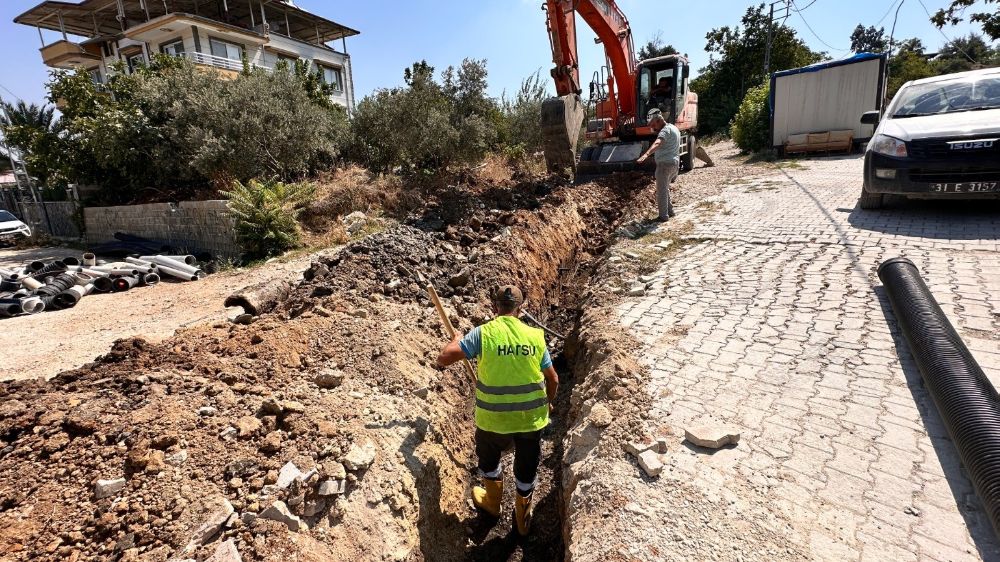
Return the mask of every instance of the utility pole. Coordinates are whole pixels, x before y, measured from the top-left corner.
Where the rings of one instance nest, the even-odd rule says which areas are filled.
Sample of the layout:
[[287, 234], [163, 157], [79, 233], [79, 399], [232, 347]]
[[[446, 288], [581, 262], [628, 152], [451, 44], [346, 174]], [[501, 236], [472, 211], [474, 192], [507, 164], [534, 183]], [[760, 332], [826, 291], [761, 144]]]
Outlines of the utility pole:
[[775, 5], [781, 5], [778, 9], [778, 17], [783, 23], [790, 15], [790, 4], [791, 0], [777, 0], [770, 3], [770, 9], [768, 23], [766, 46], [764, 66], [764, 74], [766, 79], [770, 73], [771, 52], [773, 40], [773, 31], [775, 20]]

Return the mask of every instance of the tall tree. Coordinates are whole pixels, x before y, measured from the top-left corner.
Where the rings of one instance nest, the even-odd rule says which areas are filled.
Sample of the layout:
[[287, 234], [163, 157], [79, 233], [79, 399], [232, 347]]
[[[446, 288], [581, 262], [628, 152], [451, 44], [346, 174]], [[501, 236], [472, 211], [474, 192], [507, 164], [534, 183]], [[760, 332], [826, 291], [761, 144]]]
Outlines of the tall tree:
[[875, 53], [883, 53], [887, 51], [889, 47], [889, 42], [886, 36], [884, 27], [878, 28], [871, 26], [867, 28], [860, 24], [855, 29], [850, 37], [851, 41], [851, 50], [856, 53], [866, 52]]
[[[771, 24], [770, 19], [764, 8], [764, 3], [747, 9], [738, 26], [726, 26], [712, 30], [706, 34], [706, 50], [710, 55], [710, 62], [692, 82], [692, 89], [699, 93], [699, 129], [704, 133], [712, 133], [726, 130], [748, 90], [762, 83], [767, 79], [763, 67], [767, 45], [768, 28]], [[810, 50], [796, 34], [795, 30], [785, 25], [774, 25], [772, 32], [772, 43], [770, 68], [772, 72], [804, 66], [822, 60], [826, 54]]]
[[638, 58], [640, 61], [662, 56], [677, 54], [679, 53], [673, 46], [664, 42], [662, 38], [662, 32], [658, 32], [648, 40], [640, 49], [638, 53]]
[[[981, 23], [984, 33], [993, 40], [1000, 39], [1000, 0], [982, 0], [982, 11], [976, 11], [968, 15], [969, 21]], [[931, 18], [932, 22], [940, 28], [946, 25], [956, 25], [965, 19], [966, 11], [971, 7], [977, 4], [980, 0], [952, 0], [947, 8], [938, 10]], [[990, 10], [990, 4], [998, 4], [997, 8]]]
[[968, 36], [955, 38], [941, 48], [935, 63], [940, 73], [947, 73], [960, 72], [994, 64], [997, 57], [998, 50], [993, 48], [983, 40], [982, 36], [970, 32]]
[[937, 73], [925, 53], [924, 46], [919, 38], [910, 38], [899, 42], [896, 52], [889, 64], [889, 73], [886, 89], [886, 99], [891, 99], [903, 84], [909, 81], [933, 76]]

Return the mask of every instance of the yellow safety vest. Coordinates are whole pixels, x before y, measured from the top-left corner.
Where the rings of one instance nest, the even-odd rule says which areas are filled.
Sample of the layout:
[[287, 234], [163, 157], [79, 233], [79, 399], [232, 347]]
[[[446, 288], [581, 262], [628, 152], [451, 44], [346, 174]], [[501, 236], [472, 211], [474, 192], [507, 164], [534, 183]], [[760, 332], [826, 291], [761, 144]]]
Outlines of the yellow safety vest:
[[481, 327], [481, 353], [478, 364], [475, 418], [477, 427], [486, 431], [504, 434], [536, 431], [548, 426], [548, 404], [544, 380], [540, 367], [546, 347], [543, 331], [528, 326], [512, 316], [499, 316]]

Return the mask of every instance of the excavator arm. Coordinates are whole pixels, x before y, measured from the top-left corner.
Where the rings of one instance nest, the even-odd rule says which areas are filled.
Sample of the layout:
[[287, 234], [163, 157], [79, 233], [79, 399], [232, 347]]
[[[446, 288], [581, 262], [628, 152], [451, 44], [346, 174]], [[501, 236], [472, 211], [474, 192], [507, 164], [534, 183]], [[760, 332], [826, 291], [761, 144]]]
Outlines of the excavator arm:
[[575, 167], [575, 151], [585, 111], [579, 96], [582, 92], [577, 48], [576, 13], [593, 30], [604, 47], [611, 71], [608, 81], [608, 106], [612, 107], [610, 116], [616, 124], [620, 114], [633, 115], [636, 107], [634, 79], [636, 66], [631, 30], [627, 19], [613, 0], [546, 0], [544, 5], [554, 64], [551, 74], [559, 97], [546, 100], [542, 107], [542, 125], [546, 160], [550, 171], [556, 172]]

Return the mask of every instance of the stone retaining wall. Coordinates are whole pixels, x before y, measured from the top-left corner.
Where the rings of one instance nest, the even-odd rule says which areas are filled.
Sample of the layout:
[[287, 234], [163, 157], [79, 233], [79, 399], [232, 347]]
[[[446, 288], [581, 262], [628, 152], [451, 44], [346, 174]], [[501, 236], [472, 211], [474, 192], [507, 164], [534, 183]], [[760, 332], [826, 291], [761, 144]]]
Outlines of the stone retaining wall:
[[160, 241], [187, 251], [206, 251], [218, 256], [237, 256], [242, 253], [236, 239], [233, 220], [228, 211], [226, 200], [212, 200], [174, 203], [163, 203], [110, 207], [89, 207], [84, 209], [87, 243], [96, 244], [114, 241], [114, 233], [120, 232]]

